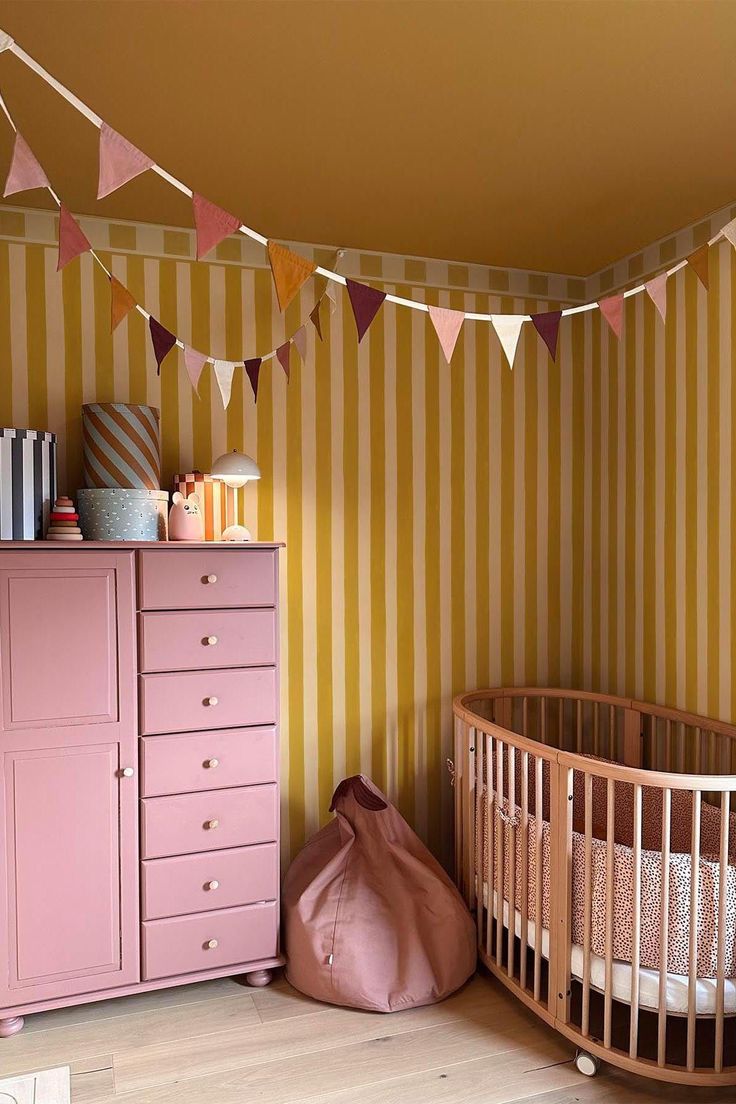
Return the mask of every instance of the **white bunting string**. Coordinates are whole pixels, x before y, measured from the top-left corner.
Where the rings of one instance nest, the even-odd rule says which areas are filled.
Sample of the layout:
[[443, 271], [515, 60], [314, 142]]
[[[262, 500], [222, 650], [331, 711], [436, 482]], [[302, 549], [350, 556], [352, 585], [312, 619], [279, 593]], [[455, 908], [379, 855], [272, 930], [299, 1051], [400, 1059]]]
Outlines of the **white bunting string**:
[[[18, 45], [11, 36], [0, 30], [0, 53], [6, 50], [11, 52], [99, 130], [103, 124], [103, 119]], [[151, 170], [180, 192], [192, 198], [193, 192], [189, 187], [155, 162], [151, 166]], [[407, 308], [428, 313], [428, 304], [387, 293], [386, 301]], [[736, 218], [711, 238], [707, 244], [711, 246], [721, 239], [726, 239], [736, 246]], [[562, 316], [567, 317], [598, 309], [598, 301], [562, 309]], [[346, 285], [346, 278], [333, 270], [319, 266], [315, 270], [318, 275], [338, 284]], [[241, 224], [238, 229], [243, 234], [266, 247], [269, 239], [245, 224]], [[494, 324], [501, 316], [483, 313], [467, 312], [465, 318], [472, 321], [482, 321]], [[669, 277], [686, 267], [688, 262], [684, 259], [660, 274]], [[646, 284], [643, 283], [622, 293], [623, 299], [646, 292]], [[531, 315], [508, 316], [523, 322], [531, 321]], [[277, 355], [274, 349], [261, 359], [265, 360]], [[137, 309], [147, 318], [151, 316], [138, 304]], [[7, 109], [3, 105], [4, 112], [15, 129]], [[177, 339], [176, 344], [184, 349], [184, 343]], [[102, 264], [96, 254], [92, 251], [98, 263]], [[52, 192], [57, 203], [61, 203], [57, 196]]]

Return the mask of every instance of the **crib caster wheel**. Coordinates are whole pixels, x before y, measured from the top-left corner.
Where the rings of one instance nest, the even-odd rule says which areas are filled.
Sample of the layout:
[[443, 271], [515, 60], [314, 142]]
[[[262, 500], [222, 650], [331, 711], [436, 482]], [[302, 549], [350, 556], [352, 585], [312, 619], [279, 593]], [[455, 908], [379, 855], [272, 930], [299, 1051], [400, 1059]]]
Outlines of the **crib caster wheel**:
[[245, 974], [246, 983], [250, 986], [259, 988], [267, 986], [271, 981], [273, 973], [269, 970], [264, 969], [255, 971]]
[[578, 1072], [588, 1077], [594, 1077], [598, 1073], [600, 1066], [600, 1062], [596, 1057], [585, 1051], [578, 1049], [575, 1056], [574, 1062]]

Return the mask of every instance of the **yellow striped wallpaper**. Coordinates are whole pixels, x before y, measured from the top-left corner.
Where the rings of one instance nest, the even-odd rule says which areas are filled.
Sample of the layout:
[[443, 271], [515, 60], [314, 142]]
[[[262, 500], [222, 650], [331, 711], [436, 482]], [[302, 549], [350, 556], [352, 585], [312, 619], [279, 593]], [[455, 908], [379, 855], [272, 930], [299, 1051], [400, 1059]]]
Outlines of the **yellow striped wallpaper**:
[[[448, 858], [451, 796], [443, 762], [450, 752], [452, 695], [466, 687], [512, 683], [579, 685], [634, 694], [731, 719], [736, 715], [736, 561], [732, 554], [736, 509], [732, 441], [736, 441], [736, 391], [732, 383], [734, 252], [727, 244], [711, 249], [711, 291], [707, 295], [689, 270], [669, 280], [666, 327], [644, 295], [627, 300], [624, 335], [617, 343], [595, 311], [562, 321], [557, 366], [530, 325], [524, 327], [513, 373], [488, 323], [465, 323], [450, 369], [425, 315], [385, 305], [359, 347], [347, 296], [339, 293], [321, 344], [310, 324], [307, 364], [293, 354], [290, 384], [275, 360], [262, 368], [257, 408], [241, 368], [236, 371], [231, 405], [225, 413], [208, 367], [196, 398], [178, 352], [171, 353], [158, 380], [145, 321], [135, 313], [110, 337], [108, 282], [87, 255], [57, 275], [53, 240], [35, 241], [6, 223], [0, 227], [0, 424], [52, 429], [60, 434], [60, 490], [75, 491], [81, 472], [80, 407], [85, 400], [146, 402], [161, 407], [164, 479], [193, 466], [205, 470], [225, 448], [242, 448], [256, 457], [264, 478], [244, 491], [243, 518], [259, 539], [286, 541], [281, 577], [283, 830], [286, 858], [325, 820], [332, 788], [345, 774], [363, 770], [385, 789], [437, 853]], [[307, 318], [314, 299], [309, 284], [282, 317], [265, 263], [191, 261], [187, 233], [163, 230], [167, 256], [143, 252], [154, 228], [109, 225], [100, 255], [113, 272], [164, 325], [213, 356], [234, 359], [270, 350]], [[489, 292], [489, 275], [455, 265], [354, 254], [344, 270], [403, 295], [466, 310], [520, 312], [552, 308], [557, 300]], [[542, 286], [581, 293], [580, 282], [550, 277]], [[511, 274], [511, 285], [531, 288], [539, 278]]]

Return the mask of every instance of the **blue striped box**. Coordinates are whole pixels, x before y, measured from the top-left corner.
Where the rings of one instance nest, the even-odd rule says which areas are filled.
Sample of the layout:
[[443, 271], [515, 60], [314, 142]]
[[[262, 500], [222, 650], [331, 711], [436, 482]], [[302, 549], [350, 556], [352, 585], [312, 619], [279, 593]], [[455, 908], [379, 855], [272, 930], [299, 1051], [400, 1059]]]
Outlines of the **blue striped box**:
[[50, 432], [26, 429], [0, 428], [0, 540], [25, 540], [44, 539], [48, 526], [49, 514], [56, 495], [56, 435]]

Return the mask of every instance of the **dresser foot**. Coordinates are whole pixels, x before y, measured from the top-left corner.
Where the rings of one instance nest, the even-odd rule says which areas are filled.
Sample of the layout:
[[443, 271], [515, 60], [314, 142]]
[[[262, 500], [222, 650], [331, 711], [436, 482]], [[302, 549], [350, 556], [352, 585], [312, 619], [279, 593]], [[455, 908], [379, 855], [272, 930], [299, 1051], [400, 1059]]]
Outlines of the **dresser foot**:
[[249, 986], [258, 988], [267, 986], [272, 981], [272, 970], [262, 969], [245, 974], [245, 980]]
[[24, 1019], [21, 1015], [4, 1019], [0, 1019], [0, 1038], [8, 1038], [16, 1034], [21, 1031], [24, 1025]]

